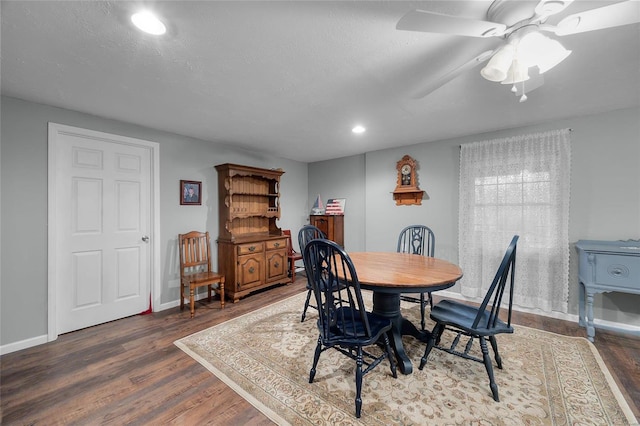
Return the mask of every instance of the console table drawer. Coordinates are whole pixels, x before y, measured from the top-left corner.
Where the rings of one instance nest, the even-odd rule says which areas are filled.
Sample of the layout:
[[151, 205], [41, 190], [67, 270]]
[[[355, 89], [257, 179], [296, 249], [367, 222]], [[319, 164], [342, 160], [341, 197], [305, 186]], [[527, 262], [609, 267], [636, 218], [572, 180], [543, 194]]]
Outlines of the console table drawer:
[[576, 245], [579, 257], [578, 272], [579, 294], [579, 324], [586, 326], [587, 338], [593, 343], [595, 332], [593, 313], [594, 294], [608, 292], [619, 292], [633, 294], [640, 294], [640, 241], [636, 240], [618, 241], [579, 240]]
[[640, 257], [604, 254], [593, 254], [595, 263], [595, 280], [596, 284], [604, 284], [613, 286], [640, 290]]

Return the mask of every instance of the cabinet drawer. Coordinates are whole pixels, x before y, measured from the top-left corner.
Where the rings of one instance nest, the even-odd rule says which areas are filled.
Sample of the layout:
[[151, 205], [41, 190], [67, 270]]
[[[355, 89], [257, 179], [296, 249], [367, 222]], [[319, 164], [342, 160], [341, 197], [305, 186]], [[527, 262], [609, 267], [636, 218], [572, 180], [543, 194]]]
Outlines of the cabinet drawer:
[[256, 242], [254, 243], [242, 244], [237, 246], [238, 254], [239, 255], [243, 255], [250, 254], [259, 253], [263, 251], [263, 243], [261, 242]]
[[595, 273], [596, 283], [637, 290], [640, 291], [640, 257], [634, 256], [615, 255], [603, 254], [595, 254]]
[[286, 248], [287, 244], [286, 237], [285, 239], [277, 240], [271, 240], [265, 241], [266, 249], [267, 250], [281, 249]]

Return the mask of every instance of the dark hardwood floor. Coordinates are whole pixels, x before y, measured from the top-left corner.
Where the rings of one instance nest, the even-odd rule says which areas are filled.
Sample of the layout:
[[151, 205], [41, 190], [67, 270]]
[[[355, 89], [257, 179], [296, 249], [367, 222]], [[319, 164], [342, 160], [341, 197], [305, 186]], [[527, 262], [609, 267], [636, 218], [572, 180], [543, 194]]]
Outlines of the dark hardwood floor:
[[[235, 304], [227, 303], [222, 311], [217, 301], [197, 305], [195, 318], [190, 319], [188, 309], [182, 312], [177, 308], [149, 315], [131, 317], [59, 336], [57, 341], [2, 356], [0, 377], [1, 425], [102, 424], [159, 424], [269, 425], [273, 423], [203, 367], [172, 344], [175, 340], [305, 290], [304, 277], [299, 275], [295, 284], [276, 287], [250, 296]], [[640, 338], [598, 330], [595, 344], [636, 416], [640, 419]], [[585, 332], [574, 323], [528, 314], [516, 314], [515, 323], [568, 335], [585, 336]]]

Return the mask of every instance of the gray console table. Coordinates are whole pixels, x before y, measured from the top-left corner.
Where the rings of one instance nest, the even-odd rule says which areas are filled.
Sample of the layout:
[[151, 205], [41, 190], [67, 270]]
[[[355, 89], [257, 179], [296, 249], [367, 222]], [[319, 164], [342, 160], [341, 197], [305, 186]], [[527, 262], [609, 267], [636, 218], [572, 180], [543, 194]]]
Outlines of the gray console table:
[[625, 241], [603, 241], [581, 240], [575, 244], [579, 254], [579, 324], [586, 327], [588, 340], [594, 342], [595, 330], [593, 323], [593, 302], [594, 294], [608, 292], [619, 292], [635, 294], [640, 294], [640, 241], [631, 240]]

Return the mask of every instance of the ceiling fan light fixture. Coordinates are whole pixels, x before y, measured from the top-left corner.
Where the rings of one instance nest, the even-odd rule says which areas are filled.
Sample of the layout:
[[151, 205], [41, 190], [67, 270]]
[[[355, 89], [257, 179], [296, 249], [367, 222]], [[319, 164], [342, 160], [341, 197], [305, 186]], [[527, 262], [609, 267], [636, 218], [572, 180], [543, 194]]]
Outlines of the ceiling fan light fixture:
[[485, 67], [481, 71], [481, 75], [487, 80], [495, 82], [500, 82], [507, 78], [508, 71], [514, 59], [514, 48], [512, 44], [507, 44], [499, 49], [497, 53], [493, 55]]
[[547, 53], [537, 61], [537, 65], [541, 74], [549, 70], [557, 65], [569, 56], [573, 52], [564, 48], [558, 41], [549, 39], [549, 41], [547, 49]]
[[513, 84], [529, 80], [528, 67], [523, 63], [516, 58], [512, 63], [508, 71], [507, 76], [504, 80], [501, 81], [501, 84]]
[[536, 66], [540, 69], [541, 74], [563, 61], [571, 52], [563, 47], [558, 41], [545, 36], [537, 31], [529, 32], [520, 39], [517, 50], [517, 58], [529, 67]]

